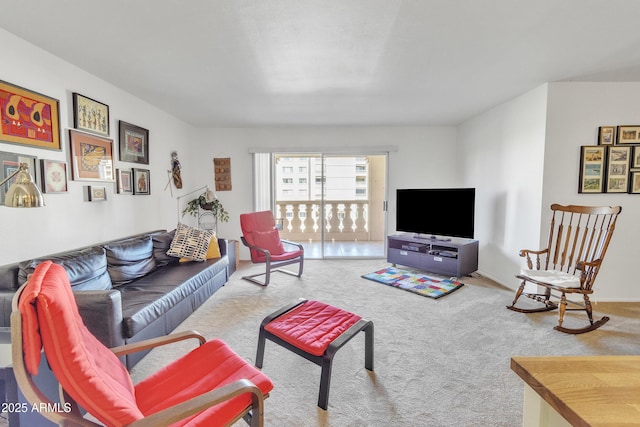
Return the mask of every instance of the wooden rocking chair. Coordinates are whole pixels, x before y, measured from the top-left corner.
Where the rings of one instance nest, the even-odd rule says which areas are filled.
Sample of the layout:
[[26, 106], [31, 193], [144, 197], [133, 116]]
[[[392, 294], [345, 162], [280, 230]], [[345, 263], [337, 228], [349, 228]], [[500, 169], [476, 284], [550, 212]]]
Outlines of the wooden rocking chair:
[[[525, 249], [520, 251], [519, 256], [526, 257], [528, 269], [515, 276], [522, 281], [516, 293], [512, 305], [506, 307], [511, 310], [524, 313], [542, 312], [559, 309], [558, 325], [553, 328], [564, 333], [578, 334], [595, 330], [608, 321], [608, 316], [593, 322], [592, 307], [589, 297], [593, 292], [593, 286], [613, 234], [617, 217], [621, 211], [621, 207], [564, 206], [554, 203], [550, 208], [553, 212], [547, 248], [538, 251]], [[562, 326], [566, 310], [585, 310], [590, 324], [585, 327], [573, 329]], [[542, 303], [544, 307], [527, 309], [516, 307], [516, 303], [522, 295]], [[524, 289], [527, 284], [544, 288], [544, 293], [531, 292]], [[567, 298], [567, 294], [582, 295], [582, 301], [573, 301]], [[551, 301], [552, 298], [560, 301]]]

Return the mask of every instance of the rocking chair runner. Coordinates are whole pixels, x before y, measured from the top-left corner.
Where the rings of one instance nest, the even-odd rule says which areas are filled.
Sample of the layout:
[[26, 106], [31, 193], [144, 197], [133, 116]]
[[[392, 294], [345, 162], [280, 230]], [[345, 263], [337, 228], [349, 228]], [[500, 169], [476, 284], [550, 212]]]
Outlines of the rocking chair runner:
[[[263, 426], [263, 399], [273, 386], [269, 378], [236, 354], [221, 340], [207, 341], [196, 332], [183, 332], [110, 349], [101, 344], [84, 325], [78, 312], [65, 269], [60, 266], [47, 261], [40, 264], [25, 285], [19, 289], [13, 300], [11, 319], [13, 367], [18, 385], [31, 405], [56, 407], [37, 387], [32, 377], [38, 373], [42, 347], [52, 370], [59, 382], [62, 407], [69, 408], [58, 412], [46, 411], [41, 414], [58, 425], [71, 426], [101, 426], [81, 416], [78, 404], [106, 426], [160, 426], [203, 425], [212, 426], [229, 425], [243, 417], [251, 426]], [[200, 346], [134, 386], [126, 369], [117, 356], [195, 337], [200, 342]]]
[[[593, 293], [593, 286], [610, 242], [621, 207], [597, 207], [552, 204], [551, 209], [553, 211], [547, 248], [538, 251], [525, 249], [520, 251], [520, 257], [526, 257], [528, 269], [515, 276], [522, 281], [516, 293], [512, 305], [506, 307], [511, 310], [526, 313], [540, 312], [559, 309], [558, 325], [554, 329], [567, 333], [576, 334], [588, 332], [598, 328], [608, 321], [608, 316], [594, 322], [589, 295]], [[585, 310], [590, 324], [583, 328], [568, 328], [563, 326], [564, 317], [567, 310]], [[522, 295], [543, 303], [544, 307], [527, 309], [514, 306]], [[545, 288], [543, 293], [532, 292], [525, 289], [527, 285]], [[582, 295], [582, 301], [573, 301], [567, 298], [567, 294]], [[560, 301], [551, 301], [552, 298]]]
[[[265, 286], [269, 284], [271, 271], [276, 271], [300, 277], [303, 271], [304, 255], [304, 249], [301, 244], [281, 239], [278, 231], [275, 227], [275, 220], [272, 211], [262, 211], [239, 215], [243, 235], [241, 239], [244, 245], [250, 248], [251, 262], [256, 263], [264, 263], [266, 267], [266, 272], [241, 277], [244, 279], [260, 285]], [[299, 263], [299, 268], [297, 273], [279, 268], [284, 266]], [[260, 276], [265, 276], [264, 282], [255, 278]], [[287, 250], [284, 245], [289, 247], [296, 246], [294, 250]]]

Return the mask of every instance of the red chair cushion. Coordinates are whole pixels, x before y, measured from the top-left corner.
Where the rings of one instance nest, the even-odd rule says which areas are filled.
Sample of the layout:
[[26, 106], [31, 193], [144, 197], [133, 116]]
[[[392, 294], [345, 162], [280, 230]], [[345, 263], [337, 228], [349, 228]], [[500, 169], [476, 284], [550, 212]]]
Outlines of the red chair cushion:
[[308, 301], [303, 304], [275, 319], [265, 326], [265, 330], [304, 351], [315, 356], [322, 356], [329, 345], [338, 337], [361, 319], [358, 315], [349, 312], [318, 301]]
[[[243, 378], [249, 379], [265, 394], [272, 390], [273, 384], [269, 378], [256, 368], [240, 357], [221, 340], [211, 340], [136, 385], [135, 390], [139, 407], [146, 416], [203, 393]], [[251, 396], [247, 393], [217, 405], [190, 418], [171, 425], [180, 426], [184, 425], [195, 426], [225, 425], [234, 418], [245, 408], [251, 404]]]
[[143, 417], [136, 403], [133, 384], [125, 367], [116, 356], [90, 333], [83, 323], [78, 311], [66, 271], [59, 265], [47, 261], [38, 265], [27, 284], [19, 302], [19, 308], [22, 313], [24, 327], [23, 332], [25, 359], [30, 373], [36, 373], [39, 359], [41, 341], [50, 367], [63, 388], [85, 409], [103, 423], [109, 426], [119, 426], [128, 424]]
[[285, 252], [284, 247], [280, 239], [279, 233], [277, 229], [273, 229], [273, 230], [261, 232], [259, 231], [251, 233], [255, 246], [269, 251], [271, 255], [281, 255]]

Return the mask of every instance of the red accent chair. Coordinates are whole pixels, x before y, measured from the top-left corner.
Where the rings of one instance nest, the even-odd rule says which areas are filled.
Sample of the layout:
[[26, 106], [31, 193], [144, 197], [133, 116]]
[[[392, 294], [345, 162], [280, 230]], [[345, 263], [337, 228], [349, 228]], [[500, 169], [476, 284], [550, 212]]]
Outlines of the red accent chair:
[[[244, 245], [250, 248], [251, 259], [252, 263], [266, 263], [266, 272], [246, 276], [242, 279], [264, 286], [269, 284], [271, 271], [276, 271], [300, 277], [303, 271], [304, 255], [304, 249], [301, 244], [281, 239], [278, 230], [275, 226], [275, 220], [272, 211], [262, 211], [239, 215], [243, 235], [241, 239]], [[279, 267], [299, 263], [298, 273], [282, 269]], [[290, 250], [285, 249], [284, 244], [298, 248]], [[264, 275], [265, 279], [261, 281], [255, 278]]]
[[[229, 425], [243, 417], [251, 426], [263, 426], [263, 400], [274, 386], [269, 378], [236, 354], [221, 340], [207, 341], [196, 332], [185, 332], [109, 349], [96, 339], [83, 323], [78, 311], [66, 271], [59, 265], [46, 261], [39, 265], [26, 284], [20, 288], [13, 300], [11, 319], [13, 367], [18, 385], [31, 405], [56, 407], [36, 386], [32, 376], [37, 375], [43, 346], [46, 358], [61, 387], [62, 411], [46, 411], [41, 414], [59, 425], [90, 426], [101, 425], [82, 417], [78, 405], [106, 426], [162, 426], [203, 425], [212, 426]], [[197, 338], [201, 345], [136, 385], [117, 356], [189, 338]]]

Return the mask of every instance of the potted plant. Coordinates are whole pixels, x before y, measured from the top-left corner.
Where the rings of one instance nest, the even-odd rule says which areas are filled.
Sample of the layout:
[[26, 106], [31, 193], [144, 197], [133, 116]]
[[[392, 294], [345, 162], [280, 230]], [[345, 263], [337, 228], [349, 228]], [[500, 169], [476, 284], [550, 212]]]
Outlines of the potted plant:
[[188, 202], [182, 213], [183, 216], [187, 214], [197, 217], [200, 209], [211, 212], [216, 219], [222, 222], [229, 222], [229, 213], [224, 208], [221, 202], [216, 198], [208, 201], [204, 193], [198, 197]]

